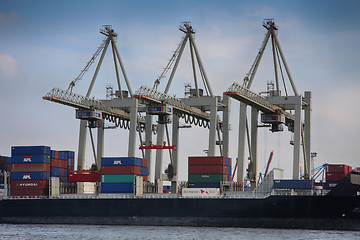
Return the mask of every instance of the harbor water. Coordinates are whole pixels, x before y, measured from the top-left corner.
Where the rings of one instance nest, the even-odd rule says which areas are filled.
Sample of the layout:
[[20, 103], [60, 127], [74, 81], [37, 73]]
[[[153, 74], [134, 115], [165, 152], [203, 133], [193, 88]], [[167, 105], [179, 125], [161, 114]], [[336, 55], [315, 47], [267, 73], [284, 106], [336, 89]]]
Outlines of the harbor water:
[[88, 225], [59, 225], [5, 224], [0, 224], [0, 239], [5, 240], [19, 240], [32, 239], [43, 240], [56, 239], [162, 239], [166, 240], [171, 239], [225, 239], [230, 240], [235, 239], [239, 240], [244, 239], [248, 240], [255, 239], [260, 239], [264, 240], [271, 239], [284, 240], [292, 239], [303, 240], [307, 239], [316, 240], [360, 239], [360, 232], [344, 231], [330, 231], [308, 230], [263, 229], [259, 228], [214, 228], [192, 227], [166, 227], [144, 226], [110, 226]]

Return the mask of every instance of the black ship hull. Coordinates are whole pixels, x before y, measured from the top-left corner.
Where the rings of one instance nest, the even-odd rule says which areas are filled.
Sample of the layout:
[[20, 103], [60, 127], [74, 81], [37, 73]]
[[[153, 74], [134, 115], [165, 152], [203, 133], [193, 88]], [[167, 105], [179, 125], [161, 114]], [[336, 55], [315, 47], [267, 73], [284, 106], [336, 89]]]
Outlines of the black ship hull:
[[133, 198], [129, 199], [117, 198], [101, 199], [97, 198], [87, 199], [9, 199], [0, 201], [0, 223], [71, 224], [93, 224], [116, 225], [140, 225], [173, 226], [242, 227], [309, 229], [353, 230], [360, 231], [360, 196], [272, 196], [262, 199], [217, 198], [213, 199], [179, 198]]

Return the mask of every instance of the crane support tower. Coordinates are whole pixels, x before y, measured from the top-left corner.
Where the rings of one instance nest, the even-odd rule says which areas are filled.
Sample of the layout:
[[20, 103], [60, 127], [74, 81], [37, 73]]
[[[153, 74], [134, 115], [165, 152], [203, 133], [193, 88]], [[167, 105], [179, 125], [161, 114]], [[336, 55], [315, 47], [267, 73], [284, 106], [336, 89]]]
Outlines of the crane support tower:
[[[164, 107], [168, 106], [173, 108], [172, 119], [172, 146], [176, 146], [176, 149], [169, 150], [170, 162], [168, 169], [164, 170], [167, 174], [162, 174], [163, 154], [163, 149], [156, 149], [155, 180], [161, 184], [163, 180], [168, 180], [172, 182], [172, 189], [177, 189], [178, 164], [179, 134], [179, 120], [184, 118], [184, 122], [209, 128], [208, 156], [216, 156], [216, 143], [219, 143], [220, 155], [224, 156], [228, 156], [229, 150], [229, 123], [230, 99], [225, 94], [222, 98], [214, 95], [207, 76], [197, 47], [194, 38], [195, 31], [189, 22], [183, 22], [179, 28], [184, 34], [173, 55], [161, 74], [155, 81], [153, 88], [143, 86], [135, 92], [134, 96], [151, 107]], [[173, 97], [168, 94], [179, 63], [187, 42], [189, 42], [191, 60], [195, 89], [190, 89], [191, 93], [189, 98], [179, 98]], [[158, 114], [157, 139], [157, 145], [161, 145], [165, 141], [164, 136], [166, 133], [167, 140], [170, 144], [170, 139], [167, 126], [169, 122], [165, 120], [166, 116], [162, 113], [148, 112], [147, 119], [151, 119], [151, 115]], [[163, 93], [158, 90], [161, 80], [169, 72], [171, 73]], [[203, 83], [204, 89], [199, 88], [199, 82], [197, 74], [196, 63]], [[152, 137], [149, 132], [146, 141], [147, 145]], [[223, 112], [222, 122], [218, 115], [219, 110]]]
[[[101, 159], [103, 155], [104, 143], [104, 121], [106, 120], [115, 124], [115, 126], [129, 130], [128, 153], [128, 157], [135, 157], [136, 141], [136, 132], [144, 128], [146, 124], [144, 118], [138, 116], [139, 108], [138, 99], [134, 98], [128, 98], [129, 93], [131, 97], [133, 94], [117, 45], [117, 35], [110, 25], [105, 25], [100, 31], [101, 34], [105, 35], [105, 39], [81, 72], [70, 84], [68, 90], [63, 90], [56, 88], [52, 89], [43, 99], [55, 102], [76, 108], [76, 116], [80, 121], [79, 141], [78, 152], [78, 169], [84, 169], [85, 165], [85, 154], [86, 138], [88, 127], [93, 148], [94, 158], [98, 169], [101, 169]], [[110, 45], [112, 49], [116, 77], [117, 81], [118, 91], [116, 91], [115, 98], [110, 98], [103, 100], [98, 100], [90, 97], [92, 91], [107, 50]], [[73, 93], [73, 89], [77, 82], [81, 79], [95, 61], [98, 55], [100, 57], [94, 73], [89, 87], [85, 96]], [[118, 65], [120, 65], [121, 70], [126, 86], [127, 90], [122, 90]], [[97, 144], [96, 151], [92, 134], [92, 128], [97, 128]]]
[[[277, 34], [278, 27], [272, 19], [265, 19], [263, 25], [267, 30], [266, 36], [256, 57], [249, 71], [244, 78], [242, 84], [235, 83], [223, 94], [240, 101], [239, 135], [238, 148], [238, 182], [243, 182], [244, 176], [245, 165], [248, 161], [245, 157], [245, 149], [246, 137], [248, 144], [250, 159], [249, 175], [252, 189], [256, 188], [257, 153], [258, 118], [260, 110], [262, 112], [261, 121], [266, 124], [270, 124], [272, 132], [278, 132], [283, 131], [283, 125], [287, 126], [289, 131], [294, 132], [293, 171], [293, 179], [299, 179], [300, 175], [299, 171], [301, 146], [303, 147], [303, 153], [305, 165], [305, 178], [309, 180], [310, 174], [310, 144], [311, 92], [305, 92], [305, 97], [299, 95], [290, 72], [278, 39]], [[266, 97], [250, 90], [252, 84], [270, 36], [271, 38], [272, 51], [276, 85], [275, 89], [269, 89]], [[282, 68], [285, 68], [289, 80], [293, 91], [293, 95], [289, 95], [286, 87]], [[281, 96], [279, 70], [280, 70], [285, 92], [285, 96]], [[247, 106], [251, 106], [250, 134], [247, 118]], [[304, 122], [302, 116], [303, 109], [305, 113]], [[295, 114], [289, 112], [294, 110]]]

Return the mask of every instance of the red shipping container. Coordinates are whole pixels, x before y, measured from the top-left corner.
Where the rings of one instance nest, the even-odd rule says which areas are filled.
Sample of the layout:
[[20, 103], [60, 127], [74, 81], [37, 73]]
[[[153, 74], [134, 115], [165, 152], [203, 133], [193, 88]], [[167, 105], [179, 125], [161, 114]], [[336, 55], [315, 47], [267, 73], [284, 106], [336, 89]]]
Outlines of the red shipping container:
[[5, 160], [4, 156], [0, 156], [0, 165], [3, 165], [4, 163], [4, 158]]
[[65, 181], [65, 177], [61, 176], [63, 177], [60, 177], [60, 182], [64, 182]]
[[45, 180], [34, 180], [30, 181], [11, 181], [10, 188], [11, 190], [16, 189], [39, 189], [48, 188], [49, 186], [49, 181]]
[[148, 160], [147, 159], [143, 159], [143, 167], [148, 167]]
[[71, 159], [71, 166], [74, 166], [74, 159]]
[[59, 151], [55, 151], [55, 159], [59, 159]]
[[148, 180], [148, 176], [142, 176], [143, 178], [143, 182], [147, 182]]
[[48, 163], [16, 163], [12, 164], [9, 164], [10, 168], [10, 172], [46, 172], [50, 172], [50, 164]]
[[59, 159], [52, 159], [51, 162], [51, 167], [61, 167], [61, 160]]
[[48, 196], [49, 194], [49, 189], [47, 188], [43, 188], [39, 189], [12, 189], [10, 192], [10, 196]]
[[347, 172], [348, 170], [348, 166], [344, 164], [328, 164], [326, 167], [326, 172], [329, 173], [349, 173]]
[[65, 176], [65, 169], [63, 168], [61, 168], [61, 175], [62, 177]]
[[343, 179], [346, 175], [345, 173], [337, 172], [333, 172], [329, 173], [330, 172], [326, 173], [326, 181], [339, 181]]
[[204, 156], [205, 157], [189, 157], [188, 160], [188, 165], [202, 165], [200, 166], [209, 165], [222, 165], [224, 166], [226, 162], [225, 161], [225, 157], [219, 156], [212, 157], [208, 157]]
[[68, 176], [68, 182], [100, 182], [100, 174], [82, 174], [76, 173], [78, 174], [72, 173], [71, 172]]
[[222, 166], [213, 165], [205, 166], [207, 165], [200, 166], [194, 165], [188, 167], [188, 174], [227, 174], [227, 166]]
[[62, 160], [61, 163], [62, 164], [61, 168], [67, 168], [68, 164], [67, 160]]
[[352, 167], [351, 166], [347, 166], [348, 170], [347, 168], [347, 173], [350, 173], [352, 171]]
[[102, 175], [111, 174], [135, 174], [140, 175], [140, 166], [103, 166], [101, 169], [101, 173]]

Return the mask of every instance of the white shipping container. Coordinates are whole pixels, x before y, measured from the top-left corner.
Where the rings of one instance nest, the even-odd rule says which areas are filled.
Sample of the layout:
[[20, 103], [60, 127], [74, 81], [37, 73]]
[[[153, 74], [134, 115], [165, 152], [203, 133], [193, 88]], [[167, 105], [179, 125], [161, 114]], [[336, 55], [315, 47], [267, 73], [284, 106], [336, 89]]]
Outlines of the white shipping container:
[[58, 177], [51, 177], [51, 197], [58, 197], [60, 194], [60, 178]]
[[77, 182], [77, 193], [84, 194], [96, 194], [96, 182]]
[[182, 195], [183, 197], [196, 198], [213, 198], [220, 197], [220, 189], [218, 188], [183, 188], [182, 191]]

